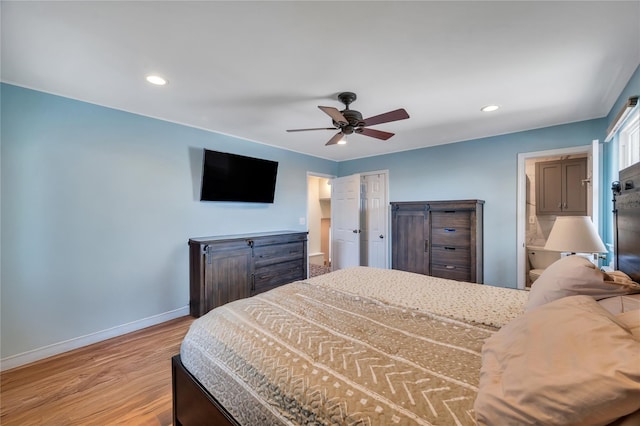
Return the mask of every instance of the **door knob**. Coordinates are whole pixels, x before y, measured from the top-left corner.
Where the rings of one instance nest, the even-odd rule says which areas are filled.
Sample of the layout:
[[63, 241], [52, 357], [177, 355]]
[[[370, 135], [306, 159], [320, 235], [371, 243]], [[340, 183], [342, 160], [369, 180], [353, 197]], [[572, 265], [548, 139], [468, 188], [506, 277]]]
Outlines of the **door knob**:
[[380, 236], [379, 234], [379, 238], [382, 239], [385, 237], [381, 234]]

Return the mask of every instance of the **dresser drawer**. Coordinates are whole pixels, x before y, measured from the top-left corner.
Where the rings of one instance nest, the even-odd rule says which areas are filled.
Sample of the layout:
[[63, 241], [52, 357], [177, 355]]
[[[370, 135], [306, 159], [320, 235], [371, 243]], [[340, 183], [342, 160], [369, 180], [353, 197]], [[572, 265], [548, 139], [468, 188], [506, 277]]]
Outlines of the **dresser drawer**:
[[467, 210], [450, 210], [446, 211], [432, 211], [431, 214], [432, 227], [437, 228], [453, 227], [456, 228], [470, 228], [470, 212]]
[[469, 247], [471, 235], [469, 228], [450, 226], [440, 228], [432, 228], [432, 245], [454, 246]]
[[431, 264], [431, 276], [442, 278], [455, 280], [460, 281], [471, 281], [471, 273], [469, 267], [462, 267], [454, 265], [445, 265]]
[[254, 258], [254, 264], [257, 269], [262, 266], [294, 260], [303, 259], [304, 255], [304, 242], [295, 242], [283, 244], [255, 247], [253, 252]]
[[432, 246], [431, 253], [431, 263], [441, 265], [450, 265], [468, 268], [471, 262], [471, 256], [470, 249], [466, 248], [449, 246]]
[[254, 294], [269, 290], [278, 286], [295, 281], [304, 279], [304, 273], [303, 260], [296, 260], [258, 268], [254, 272]]

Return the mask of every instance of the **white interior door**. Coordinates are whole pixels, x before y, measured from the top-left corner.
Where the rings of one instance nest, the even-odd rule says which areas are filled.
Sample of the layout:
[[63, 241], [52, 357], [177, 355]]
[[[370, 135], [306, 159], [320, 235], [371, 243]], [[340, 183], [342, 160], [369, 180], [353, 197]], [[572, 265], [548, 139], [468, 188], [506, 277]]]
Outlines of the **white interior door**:
[[388, 224], [387, 191], [387, 172], [378, 172], [380, 173], [362, 175], [362, 207], [361, 222], [362, 228], [361, 241], [362, 265], [380, 268], [388, 268]]
[[331, 207], [332, 229], [332, 269], [335, 270], [360, 265], [360, 235], [361, 231], [360, 224], [360, 174], [355, 174], [350, 176], [332, 179], [331, 188]]

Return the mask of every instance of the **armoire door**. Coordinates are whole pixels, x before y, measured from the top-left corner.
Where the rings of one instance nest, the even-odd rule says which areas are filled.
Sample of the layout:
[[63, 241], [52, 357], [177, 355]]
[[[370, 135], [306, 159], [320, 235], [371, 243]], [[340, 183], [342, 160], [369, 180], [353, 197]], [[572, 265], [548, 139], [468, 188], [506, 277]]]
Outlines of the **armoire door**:
[[214, 251], [205, 255], [205, 288], [204, 292], [206, 309], [205, 312], [214, 308], [235, 300], [249, 297], [252, 289], [251, 277], [252, 269], [252, 252], [249, 246], [243, 248], [234, 250], [216, 252]]
[[429, 234], [428, 217], [429, 213], [427, 204], [421, 203], [412, 204], [408, 203], [396, 204], [392, 203], [392, 268], [395, 269], [424, 274], [429, 274]]

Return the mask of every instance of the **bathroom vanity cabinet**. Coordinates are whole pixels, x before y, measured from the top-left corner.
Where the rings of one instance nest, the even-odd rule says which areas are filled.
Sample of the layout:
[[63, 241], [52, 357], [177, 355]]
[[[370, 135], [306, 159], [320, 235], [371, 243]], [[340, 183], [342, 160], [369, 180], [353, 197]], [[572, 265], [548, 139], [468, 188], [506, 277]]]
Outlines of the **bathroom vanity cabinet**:
[[455, 200], [444, 201], [391, 202], [392, 218], [392, 268], [444, 278], [462, 281], [483, 283], [483, 200]]
[[536, 215], [560, 215], [583, 216], [587, 215], [587, 191], [588, 187], [585, 183], [587, 179], [587, 157], [574, 159], [539, 162], [536, 163]]

